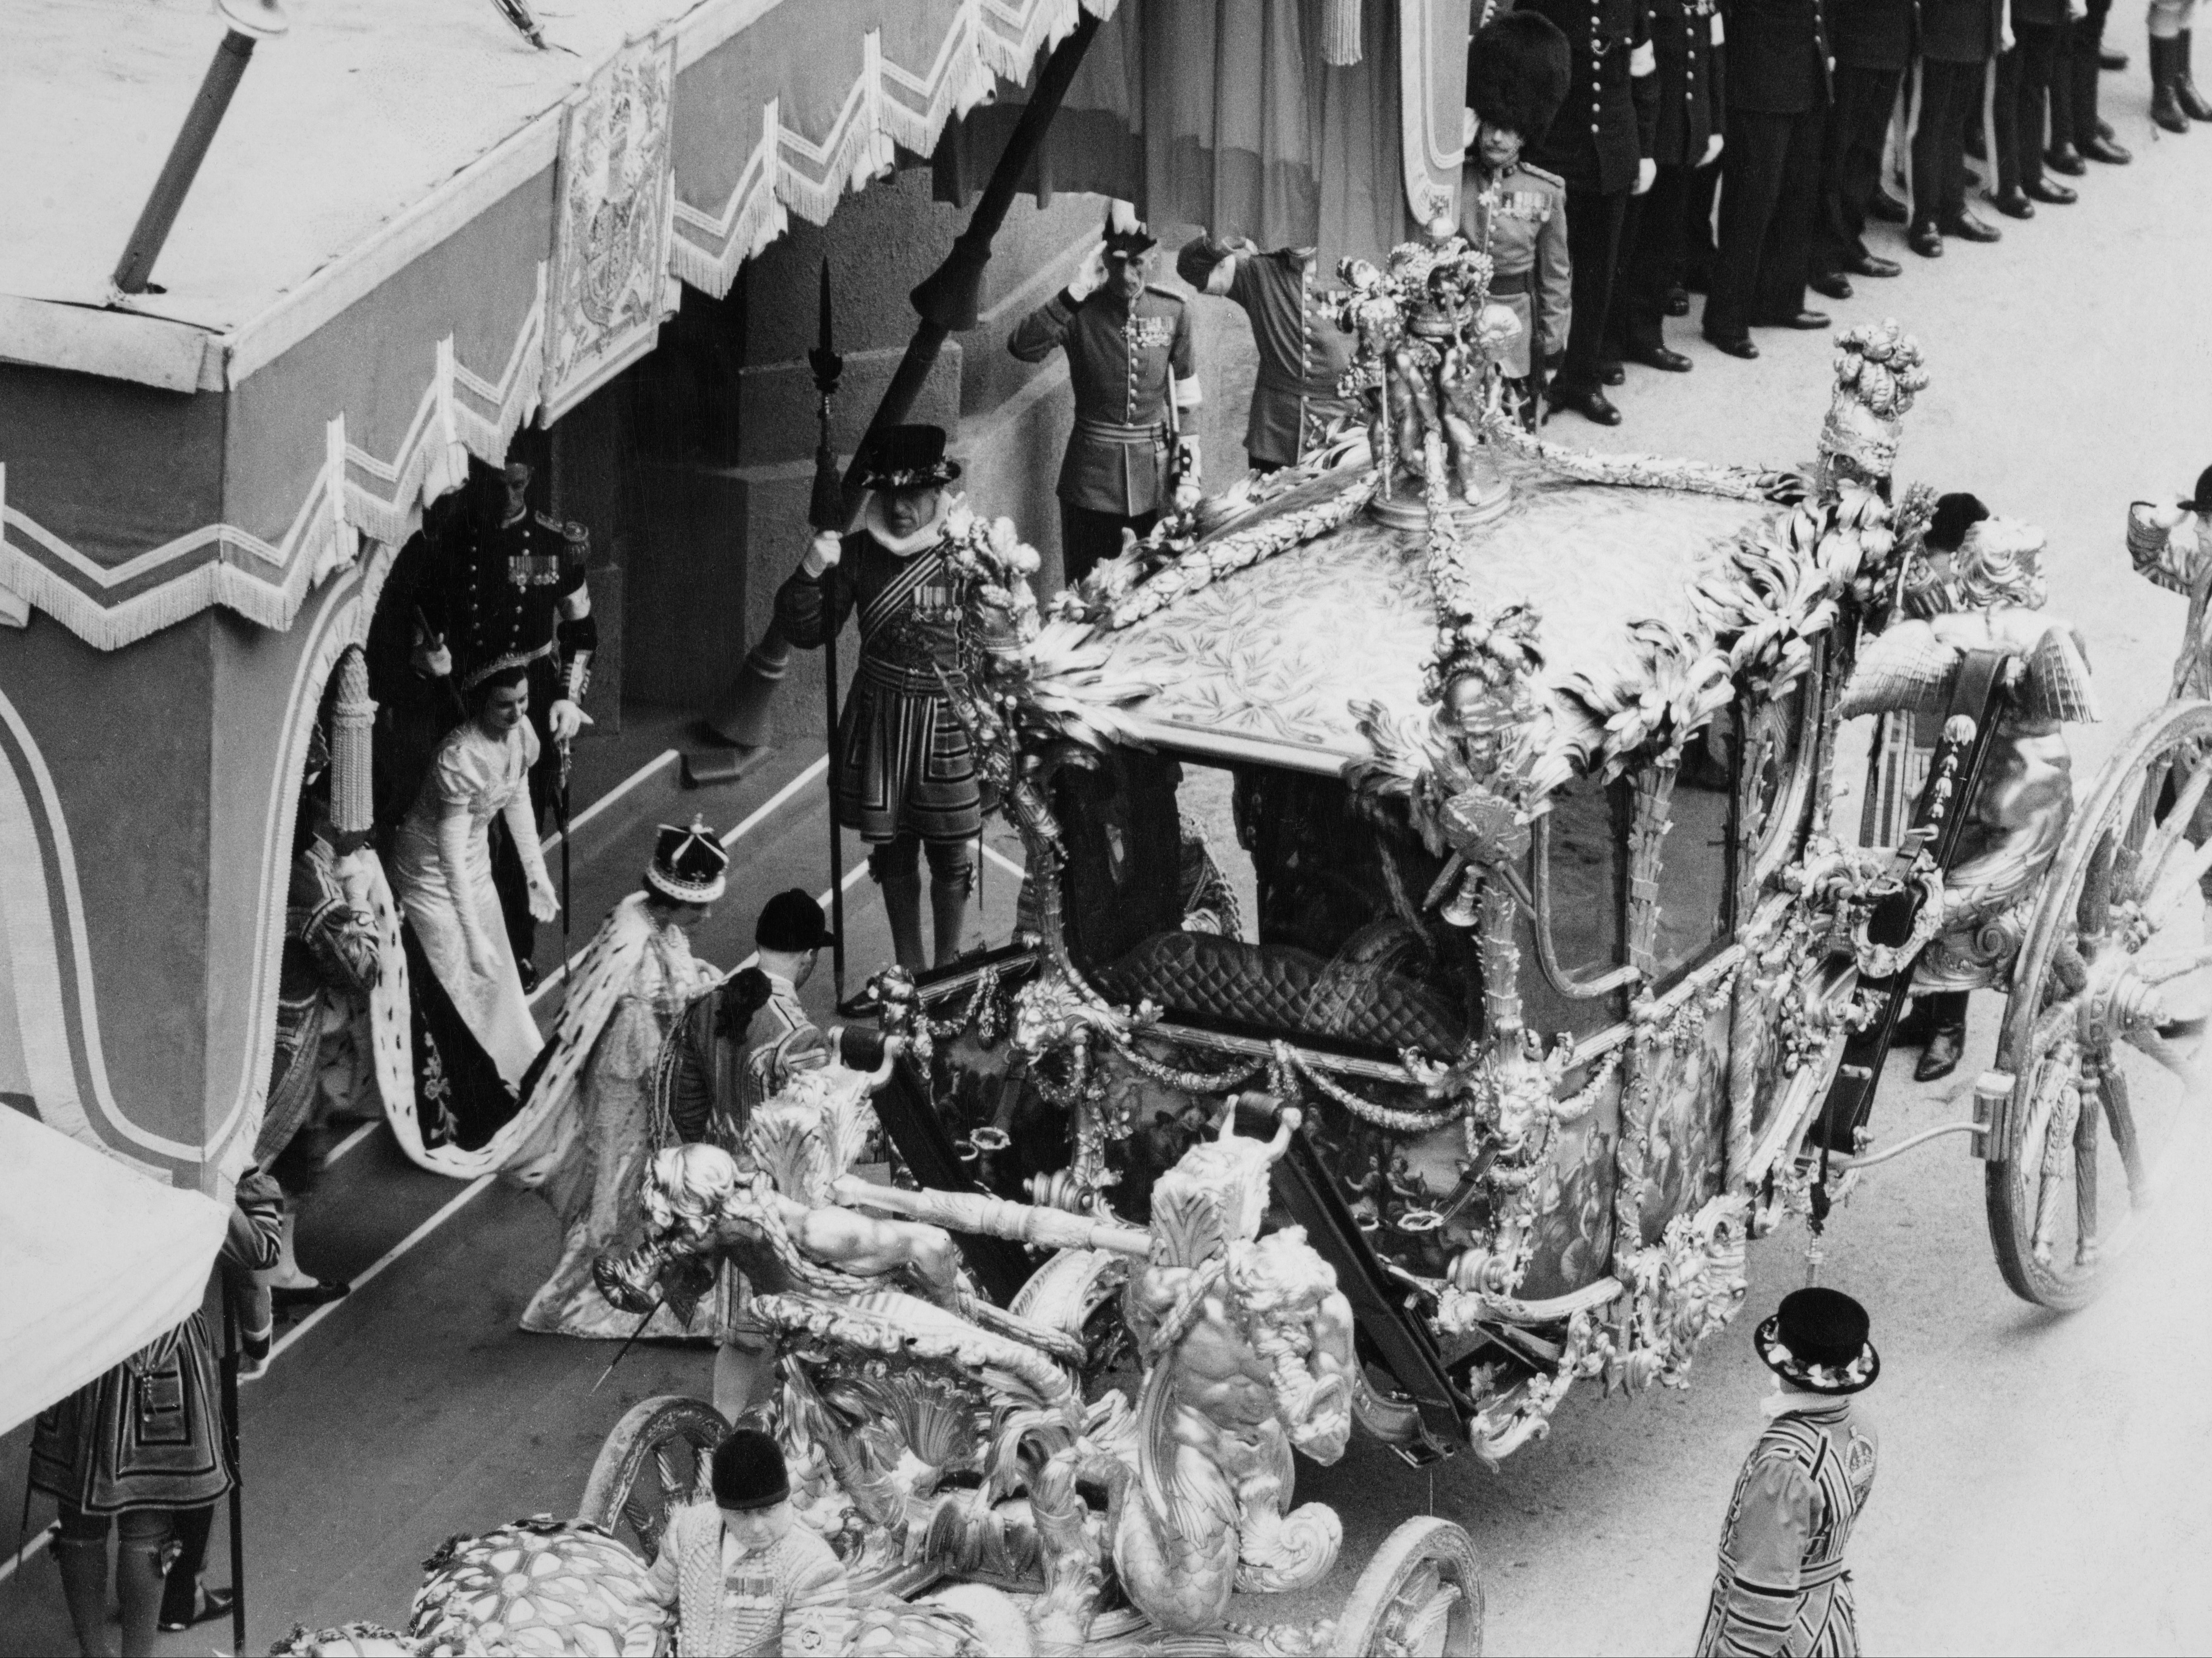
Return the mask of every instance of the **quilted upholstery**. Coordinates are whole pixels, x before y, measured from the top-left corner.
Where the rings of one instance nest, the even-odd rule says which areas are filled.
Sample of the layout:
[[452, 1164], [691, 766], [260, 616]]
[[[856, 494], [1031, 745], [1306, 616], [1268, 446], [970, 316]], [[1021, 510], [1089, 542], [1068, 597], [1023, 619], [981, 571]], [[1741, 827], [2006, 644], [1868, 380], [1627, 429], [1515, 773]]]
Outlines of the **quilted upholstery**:
[[1393, 1052], [1411, 1046], [1437, 1058], [1456, 1053], [1468, 1035], [1465, 1022], [1443, 995], [1399, 974], [1326, 960], [1289, 946], [1255, 946], [1233, 938], [1175, 932], [1155, 934], [1094, 976], [1097, 987], [1114, 1001], [1133, 1003], [1146, 996], [1176, 1011], [1277, 1030], [1370, 1044]]

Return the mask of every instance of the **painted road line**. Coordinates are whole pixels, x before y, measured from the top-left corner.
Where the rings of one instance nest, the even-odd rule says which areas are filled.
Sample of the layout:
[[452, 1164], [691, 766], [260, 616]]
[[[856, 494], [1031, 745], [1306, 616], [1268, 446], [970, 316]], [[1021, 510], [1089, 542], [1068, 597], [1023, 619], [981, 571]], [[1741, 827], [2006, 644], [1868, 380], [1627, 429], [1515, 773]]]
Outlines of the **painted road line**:
[[[618, 799], [678, 757], [678, 750], [672, 748], [664, 751], [639, 768], [611, 790], [592, 803], [571, 821], [568, 831], [571, 836], [592, 818], [612, 805]], [[549, 853], [560, 844], [562, 835], [557, 831], [541, 841], [542, 849]]]
[[981, 847], [984, 856], [999, 865], [1018, 879], [1026, 879], [1026, 870], [1023, 865], [1015, 862], [987, 843], [983, 843]]
[[[350, 1301], [353, 1296], [445, 1224], [489, 1186], [495, 1176], [488, 1174], [474, 1181], [351, 1281], [351, 1293], [337, 1300], [322, 1304], [290, 1328], [273, 1346], [268, 1361], [270, 1365], [325, 1317]], [[241, 1386], [261, 1378], [241, 1376]]]
[[726, 849], [806, 787], [817, 780], [826, 772], [829, 762], [825, 754], [793, 779], [768, 801], [721, 837], [721, 845]]
[[381, 1127], [384, 1120], [380, 1117], [361, 1124], [341, 1141], [328, 1155], [325, 1164], [336, 1162], [364, 1141], [375, 1128]]

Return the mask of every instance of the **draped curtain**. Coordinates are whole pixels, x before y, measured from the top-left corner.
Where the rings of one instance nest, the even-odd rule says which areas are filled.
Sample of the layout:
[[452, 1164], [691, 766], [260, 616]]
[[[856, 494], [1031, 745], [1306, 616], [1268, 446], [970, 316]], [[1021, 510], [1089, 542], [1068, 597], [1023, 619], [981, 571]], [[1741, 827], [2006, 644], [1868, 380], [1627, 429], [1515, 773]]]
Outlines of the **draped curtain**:
[[[1401, 165], [1399, 8], [1395, 0], [1363, 0], [1360, 60], [1340, 68], [1322, 62], [1324, 0], [1127, 0], [1096, 37], [1024, 187], [1042, 201], [1064, 190], [1129, 199], [1154, 224], [1198, 224], [1220, 235], [1248, 235], [1262, 246], [1317, 246], [1326, 270], [1343, 255], [1374, 258], [1410, 234]], [[1020, 112], [1021, 91], [1002, 87], [999, 101], [951, 124], [933, 159], [939, 198], [964, 203], [982, 187]]]

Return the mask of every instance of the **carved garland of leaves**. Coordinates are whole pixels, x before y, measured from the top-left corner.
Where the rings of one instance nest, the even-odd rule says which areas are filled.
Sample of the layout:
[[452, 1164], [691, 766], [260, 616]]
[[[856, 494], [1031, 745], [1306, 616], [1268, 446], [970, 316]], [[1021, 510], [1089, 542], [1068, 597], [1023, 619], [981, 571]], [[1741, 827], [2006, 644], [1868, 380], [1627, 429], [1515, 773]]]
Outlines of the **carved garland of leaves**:
[[1002, 517], [987, 524], [961, 502], [946, 515], [945, 544], [948, 563], [959, 591], [963, 624], [959, 630], [961, 673], [939, 678], [976, 751], [981, 776], [1004, 799], [1018, 779], [1024, 739], [1065, 738], [1097, 749], [1133, 738], [1121, 710], [1157, 689], [1148, 683], [1109, 671], [1107, 645], [1089, 623], [1060, 617], [1043, 621], [1030, 580], [1042, 565], [1037, 551], [1022, 542], [1011, 519]]

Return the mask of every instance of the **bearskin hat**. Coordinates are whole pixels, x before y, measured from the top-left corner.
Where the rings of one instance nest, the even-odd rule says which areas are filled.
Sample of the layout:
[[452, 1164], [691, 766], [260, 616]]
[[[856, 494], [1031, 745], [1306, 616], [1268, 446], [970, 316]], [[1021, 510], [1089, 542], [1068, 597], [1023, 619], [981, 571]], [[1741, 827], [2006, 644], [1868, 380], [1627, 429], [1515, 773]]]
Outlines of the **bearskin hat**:
[[1510, 12], [1484, 27], [1470, 39], [1468, 58], [1467, 101], [1481, 122], [1518, 133], [1528, 147], [1541, 142], [1569, 88], [1570, 51], [1565, 34], [1545, 17], [1532, 12]]

